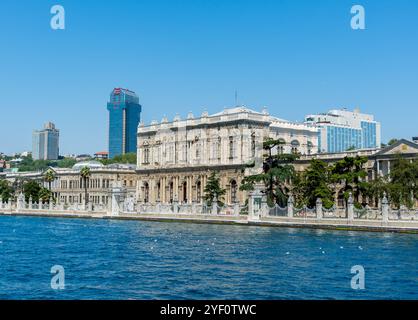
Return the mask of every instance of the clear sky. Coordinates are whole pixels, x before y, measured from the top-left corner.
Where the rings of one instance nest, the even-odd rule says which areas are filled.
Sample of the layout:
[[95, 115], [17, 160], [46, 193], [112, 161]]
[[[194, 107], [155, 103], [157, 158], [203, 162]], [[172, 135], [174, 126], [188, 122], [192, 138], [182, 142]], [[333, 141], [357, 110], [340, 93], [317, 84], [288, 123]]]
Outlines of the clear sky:
[[[373, 113], [382, 124], [383, 142], [395, 136], [409, 138], [418, 134], [418, 0], [355, 0], [192, 0], [150, 1], [38, 0], [7, 0], [0, 3], [0, 151], [7, 153], [31, 150], [31, 130], [41, 128], [44, 122], [53, 121], [60, 130], [61, 154], [94, 152], [107, 149], [107, 116], [106, 103], [113, 87], [125, 87], [138, 93], [143, 109], [142, 119], [147, 123], [154, 119], [159, 120], [165, 115], [172, 119], [177, 112], [184, 118], [190, 110], [199, 116], [205, 107], [211, 114], [234, 104], [234, 90], [238, 90], [238, 102], [259, 111], [266, 105], [271, 114], [284, 119], [302, 121], [305, 114], [323, 112], [334, 107], [360, 108], [364, 113]], [[50, 26], [50, 8], [55, 4], [63, 5], [66, 11], [66, 30], [52, 30]], [[366, 30], [352, 30], [350, 9], [355, 4], [362, 4], [366, 11]]]

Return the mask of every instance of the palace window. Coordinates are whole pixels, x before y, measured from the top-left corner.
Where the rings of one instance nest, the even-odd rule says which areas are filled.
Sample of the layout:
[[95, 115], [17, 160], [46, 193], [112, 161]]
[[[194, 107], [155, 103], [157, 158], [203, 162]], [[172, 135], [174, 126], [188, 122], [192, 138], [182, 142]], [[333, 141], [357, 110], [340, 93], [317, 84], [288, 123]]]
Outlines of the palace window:
[[284, 147], [286, 143], [284, 139], [283, 138], [279, 138], [281, 139], [278, 139], [280, 143], [277, 148], [277, 151], [279, 155], [284, 154]]
[[198, 203], [201, 203], [202, 198], [201, 193], [201, 181], [198, 181], [196, 184], [196, 191], [197, 199], [196, 199]]
[[150, 158], [150, 151], [149, 147], [145, 147], [144, 150], [144, 156], [143, 163], [145, 164], [149, 164]]
[[158, 202], [160, 200], [161, 192], [161, 184], [159, 181], [157, 184], [157, 198]]
[[218, 137], [217, 148], [217, 154], [216, 156], [219, 161], [221, 158], [221, 137]]
[[232, 180], [230, 184], [231, 199], [231, 203], [236, 203], [237, 201], [237, 182], [234, 180]]
[[299, 148], [300, 144], [297, 140], [293, 140], [291, 143], [291, 150], [292, 154], [297, 154], [299, 152]]
[[255, 133], [254, 131], [251, 135], [251, 156], [253, 159], [256, 155], [256, 140]]
[[144, 202], [147, 203], [149, 202], [149, 185], [146, 181], [144, 184]]
[[235, 157], [235, 149], [234, 140], [233, 136], [230, 136], [229, 139], [229, 158], [232, 159]]
[[195, 152], [196, 160], [199, 160], [201, 155], [200, 156], [201, 149], [200, 151], [201, 146], [200, 148], [200, 144], [201, 143], [197, 142], [195, 147], [196, 149], [195, 148], [196, 154]]
[[311, 141], [308, 141], [307, 144], [307, 151], [308, 155], [310, 155], [312, 151], [313, 147], [313, 145]]

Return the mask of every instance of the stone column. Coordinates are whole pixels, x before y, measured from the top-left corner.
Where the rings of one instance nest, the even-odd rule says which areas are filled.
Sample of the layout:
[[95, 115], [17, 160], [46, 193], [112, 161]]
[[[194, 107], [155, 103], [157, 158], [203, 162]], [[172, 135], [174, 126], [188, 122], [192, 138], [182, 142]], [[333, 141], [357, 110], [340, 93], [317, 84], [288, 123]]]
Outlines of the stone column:
[[17, 198], [16, 212], [20, 212], [21, 210], [25, 208], [25, 201], [23, 193], [20, 193]]
[[292, 194], [290, 194], [288, 200], [287, 207], [288, 213], [288, 217], [291, 218], [293, 217], [294, 203], [294, 199]]
[[381, 201], [382, 207], [382, 218], [384, 224], [388, 223], [389, 219], [389, 202], [386, 195], [386, 193], [385, 191], [383, 197]]
[[33, 201], [32, 196], [30, 196], [28, 202], [28, 207], [29, 209], [33, 209]]
[[323, 218], [323, 208], [322, 199], [320, 198], [318, 198], [316, 202], [316, 211], [317, 219], [319, 219], [319, 220]]
[[161, 194], [160, 195], [160, 203], [164, 204], [166, 200], [165, 199], [165, 193], [166, 189], [165, 184], [165, 178], [163, 175], [160, 180], [160, 190]]
[[349, 222], [355, 221], [354, 220], [354, 200], [352, 196], [352, 193], [350, 192], [348, 201], [347, 202], [347, 217]]
[[267, 196], [264, 194], [262, 197], [261, 209], [261, 213], [262, 217], [267, 217], [269, 212], [269, 208], [267, 202]]
[[173, 198], [178, 200], [179, 198], [179, 192], [178, 183], [179, 177], [175, 176], [177, 177], [174, 177], [173, 182]]
[[[261, 200], [262, 202], [262, 195], [260, 191], [261, 190], [259, 185], [256, 185], [254, 191], [250, 192], [249, 200], [248, 205], [248, 219], [251, 220], [258, 220], [259, 218], [259, 211], [257, 211], [257, 209], [261, 210], [263, 209], [261, 205], [262, 205]], [[261, 203], [260, 204], [261, 208], [256, 208], [256, 200]]]
[[52, 196], [49, 200], [49, 211], [52, 211], [53, 209], [53, 207]]
[[177, 197], [174, 193], [173, 198], [174, 196], [173, 203], [173, 213], [176, 214], [177, 214], [179, 210], [178, 206], [178, 202]]
[[235, 202], [237, 203], [234, 203], [234, 214], [235, 216], [239, 216], [240, 212], [240, 207], [239, 202]]
[[216, 195], [214, 199], [213, 198], [212, 207], [212, 213], [213, 215], [217, 215], [218, 201], [218, 199]]

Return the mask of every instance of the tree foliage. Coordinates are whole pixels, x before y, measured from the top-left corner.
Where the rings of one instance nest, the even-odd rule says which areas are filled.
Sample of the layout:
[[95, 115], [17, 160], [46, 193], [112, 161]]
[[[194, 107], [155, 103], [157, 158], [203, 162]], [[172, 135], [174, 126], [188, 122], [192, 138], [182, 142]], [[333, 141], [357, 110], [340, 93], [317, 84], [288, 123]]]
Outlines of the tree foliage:
[[1, 179], [0, 182], [0, 196], [3, 200], [7, 202], [10, 198], [12, 198], [14, 194], [14, 190], [10, 184], [7, 180]]
[[213, 202], [217, 199], [217, 203], [219, 206], [223, 206], [224, 202], [223, 196], [225, 195], [226, 191], [226, 190], [222, 188], [220, 184], [220, 180], [216, 172], [212, 172], [210, 176], [208, 178], [206, 185], [204, 189], [204, 193], [205, 193], [203, 198], [206, 203], [210, 206], [211, 206]]
[[54, 171], [52, 169], [48, 169], [44, 174], [44, 179], [48, 184], [48, 188], [50, 192], [51, 190], [51, 185], [52, 183], [56, 178]]
[[125, 154], [116, 156], [111, 159], [104, 159], [100, 161], [105, 165], [116, 163], [127, 164], [136, 164], [137, 162], [137, 157], [136, 153], [127, 153]]
[[91, 172], [89, 167], [85, 166], [80, 171], [80, 175], [82, 179], [84, 187], [85, 193], [85, 205], [89, 204], [88, 203], [88, 199], [87, 184], [89, 179], [91, 175]]
[[390, 178], [390, 182], [388, 185], [388, 192], [390, 196], [391, 202], [398, 206], [403, 205], [412, 207], [414, 203], [414, 199], [418, 199], [418, 161], [411, 161], [403, 158], [399, 155], [392, 164], [389, 176]]
[[355, 157], [346, 157], [341, 160], [336, 162], [332, 169], [331, 174], [331, 182], [344, 184], [342, 190], [343, 190], [345, 199], [347, 200], [351, 191], [355, 200], [358, 203], [359, 196], [361, 192], [366, 190], [368, 184], [363, 180], [367, 177], [367, 172], [365, 171], [364, 166], [367, 163], [368, 159], [367, 157], [357, 156]]
[[279, 153], [273, 154], [273, 150], [285, 143], [281, 140], [268, 138], [263, 144], [263, 148], [266, 152], [264, 157], [262, 173], [245, 177], [242, 182], [239, 190], [253, 190], [256, 183], [263, 183], [265, 188], [264, 192], [267, 196], [267, 200], [270, 205], [277, 204], [284, 206], [287, 204], [288, 192], [288, 184], [295, 175], [295, 170], [292, 164], [299, 156], [296, 154], [281, 154]]
[[321, 199], [325, 208], [331, 208], [334, 204], [334, 192], [331, 181], [332, 167], [322, 160], [312, 159], [310, 163], [309, 167], [303, 172], [297, 174], [293, 180], [293, 191], [297, 206], [306, 205], [311, 208], [315, 206], [318, 198]]
[[26, 156], [28, 157], [23, 157], [21, 162], [14, 165], [14, 167], [18, 168], [20, 172], [24, 172], [43, 171], [47, 170], [49, 167], [70, 168], [76, 163], [76, 160], [71, 158], [65, 158], [58, 160], [33, 160], [32, 156]]

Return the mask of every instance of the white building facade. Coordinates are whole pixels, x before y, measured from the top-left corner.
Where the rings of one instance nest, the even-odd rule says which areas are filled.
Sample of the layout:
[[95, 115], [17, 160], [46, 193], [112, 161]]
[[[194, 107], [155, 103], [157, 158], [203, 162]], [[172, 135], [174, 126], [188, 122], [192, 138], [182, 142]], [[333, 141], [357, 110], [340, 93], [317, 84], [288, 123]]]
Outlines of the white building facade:
[[307, 115], [305, 118], [305, 123], [316, 127], [319, 129], [318, 143], [319, 147], [318, 152], [328, 152], [332, 153], [339, 152], [344, 152], [350, 149], [367, 149], [380, 148], [381, 142], [381, 124], [374, 120], [374, 115], [360, 113], [358, 109], [353, 111], [333, 109], [326, 113]]
[[243, 107], [236, 107], [211, 115], [206, 112], [196, 119], [190, 112], [186, 119], [182, 120], [177, 116], [171, 123], [165, 117], [159, 124], [155, 121], [146, 126], [142, 124], [138, 127], [137, 182], [137, 198], [140, 203], [171, 203], [175, 201], [182, 203], [202, 203], [206, 183], [209, 175], [213, 172], [218, 172], [222, 188], [226, 189], [226, 194], [223, 200], [226, 204], [244, 203], [247, 195], [239, 190], [242, 179], [251, 172], [251, 164], [255, 164], [255, 168], [260, 168], [263, 157], [262, 143], [267, 138], [280, 139], [284, 142], [275, 152], [290, 153], [310, 154], [318, 150], [318, 129], [303, 124], [293, 123], [272, 116], [265, 110], [259, 112]]

